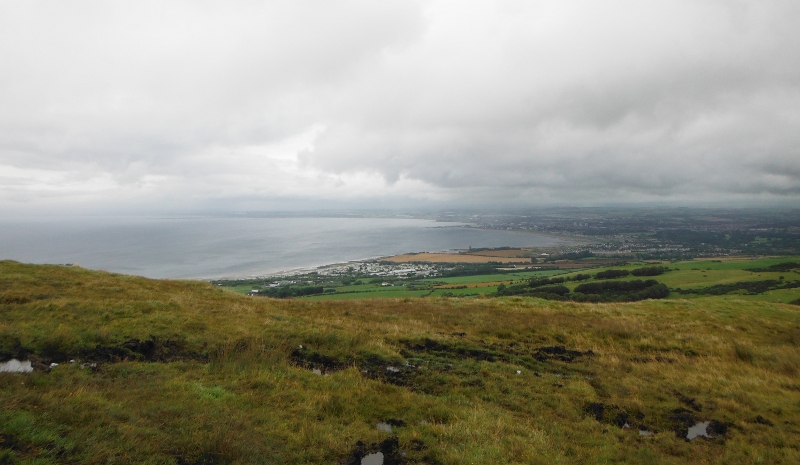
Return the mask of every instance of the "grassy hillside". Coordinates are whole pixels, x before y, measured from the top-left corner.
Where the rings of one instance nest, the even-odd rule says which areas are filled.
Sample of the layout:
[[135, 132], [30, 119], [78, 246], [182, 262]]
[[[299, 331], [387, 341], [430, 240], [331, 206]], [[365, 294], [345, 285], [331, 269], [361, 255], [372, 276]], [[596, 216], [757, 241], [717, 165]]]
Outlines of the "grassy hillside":
[[[733, 295], [692, 297], [622, 304], [584, 304], [517, 297], [462, 299], [419, 298], [334, 301], [284, 300], [243, 297], [206, 283], [151, 280], [73, 268], [0, 262], [0, 357], [32, 360], [35, 372], [22, 374], [0, 373], [0, 463], [359, 463], [363, 455], [382, 451], [388, 463], [462, 464], [467, 463], [800, 463], [800, 306]], [[686, 430], [698, 421], [709, 421], [713, 438], [686, 441]], [[378, 423], [392, 424], [392, 433], [376, 428]]]

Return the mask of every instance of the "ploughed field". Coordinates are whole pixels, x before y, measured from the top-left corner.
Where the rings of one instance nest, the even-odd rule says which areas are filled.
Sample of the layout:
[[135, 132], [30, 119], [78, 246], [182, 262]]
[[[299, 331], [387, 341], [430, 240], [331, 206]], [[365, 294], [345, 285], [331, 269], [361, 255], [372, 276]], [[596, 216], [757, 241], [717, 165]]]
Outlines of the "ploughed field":
[[[67, 267], [26, 265], [0, 261], [0, 361], [30, 362], [30, 373], [0, 373], [0, 463], [162, 463], [187, 464], [268, 463], [417, 463], [440, 464], [489, 463], [800, 463], [800, 306], [763, 298], [747, 287], [723, 294], [670, 293], [667, 298], [626, 303], [591, 303], [518, 296], [467, 299], [417, 298], [320, 301], [245, 297], [203, 282], [152, 280]], [[680, 270], [654, 277], [674, 289], [708, 289], [709, 270], [686, 264], [694, 285], [678, 285]], [[726, 271], [730, 283], [741, 282], [740, 272], [763, 282], [774, 272]], [[790, 287], [766, 292], [793, 292]]]

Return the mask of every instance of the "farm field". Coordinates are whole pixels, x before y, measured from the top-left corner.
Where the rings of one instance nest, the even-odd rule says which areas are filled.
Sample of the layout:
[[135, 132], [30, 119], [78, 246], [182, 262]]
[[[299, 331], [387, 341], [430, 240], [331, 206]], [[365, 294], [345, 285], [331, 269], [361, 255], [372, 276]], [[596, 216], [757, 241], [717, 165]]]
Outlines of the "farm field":
[[[568, 269], [537, 271], [513, 271], [480, 275], [416, 279], [409, 281], [395, 281], [393, 287], [382, 286], [381, 283], [336, 287], [336, 293], [303, 297], [308, 300], [333, 300], [387, 297], [440, 296], [451, 293], [455, 296], [469, 296], [492, 295], [500, 284], [509, 285], [533, 278], [552, 277], [574, 278], [578, 274], [593, 274], [608, 270], [628, 270], [653, 265], [643, 262], [633, 262], [625, 265], [607, 266], [597, 266], [593, 260], [585, 260], [587, 266]], [[672, 270], [652, 278], [667, 285], [671, 289], [697, 289], [715, 285], [770, 280], [800, 281], [800, 270], [777, 272], [750, 272], [747, 268], [765, 268], [776, 264], [788, 262], [800, 262], [800, 257], [782, 257], [778, 258], [712, 260], [696, 260], [665, 264]], [[756, 295], [748, 295], [738, 292], [716, 296], [721, 300], [738, 299], [748, 301], [765, 301], [788, 302], [800, 298], [800, 288], [772, 290]], [[669, 297], [694, 299], [706, 297], [698, 294], [680, 294], [673, 291]], [[564, 284], [572, 290], [579, 285], [579, 281], [569, 281]], [[630, 281], [643, 278], [631, 275], [615, 280]], [[422, 287], [429, 292], [421, 292]]]
[[[799, 463], [800, 449], [800, 307], [773, 301], [744, 299], [750, 296], [687, 296], [630, 303], [589, 304], [522, 297], [457, 299], [432, 296], [328, 301], [247, 297], [204, 282], [154, 280], [67, 267], [0, 262], [0, 358], [31, 361], [31, 373], [0, 373], [0, 463], [96, 463], [233, 464], [260, 463], [359, 464], [366, 455], [381, 453], [388, 463], [427, 464], [497, 463], [676, 464]], [[707, 437], [687, 438], [700, 424]]]

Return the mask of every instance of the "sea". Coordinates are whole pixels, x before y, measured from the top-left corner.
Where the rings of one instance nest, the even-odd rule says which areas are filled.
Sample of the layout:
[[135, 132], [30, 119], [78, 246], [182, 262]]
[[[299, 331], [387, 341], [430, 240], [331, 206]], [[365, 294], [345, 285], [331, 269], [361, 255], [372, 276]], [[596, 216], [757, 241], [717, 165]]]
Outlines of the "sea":
[[478, 229], [465, 224], [419, 219], [388, 218], [236, 217], [110, 217], [92, 218], [42, 218], [18, 220], [0, 220], [0, 258], [27, 263], [72, 264], [87, 268], [155, 278], [206, 279], [257, 277], [308, 270], [321, 266], [412, 252], [437, 252], [480, 247], [545, 247], [566, 244], [564, 240], [540, 234], [502, 230]]

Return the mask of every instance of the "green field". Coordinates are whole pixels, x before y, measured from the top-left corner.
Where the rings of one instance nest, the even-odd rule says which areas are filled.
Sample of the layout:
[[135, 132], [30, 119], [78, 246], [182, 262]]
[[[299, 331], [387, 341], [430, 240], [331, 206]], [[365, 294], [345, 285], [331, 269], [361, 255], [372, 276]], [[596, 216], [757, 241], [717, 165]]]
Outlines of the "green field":
[[[499, 283], [507, 283], [518, 282], [536, 277], [572, 277], [578, 274], [591, 274], [610, 269], [635, 269], [648, 264], [639, 262], [620, 266], [596, 267], [568, 270], [526, 271], [457, 277], [416, 279], [413, 281], [424, 285], [413, 289], [400, 285], [401, 281], [394, 287], [382, 286], [378, 284], [369, 284], [336, 287], [337, 293], [331, 294], [303, 297], [306, 300], [332, 300], [376, 298], [434, 297], [444, 295], [456, 297], [477, 297], [482, 294], [489, 295], [495, 292]], [[781, 257], [737, 260], [697, 260], [665, 264], [673, 270], [653, 278], [671, 288], [694, 289], [723, 284], [784, 278], [787, 282], [800, 280], [800, 271], [750, 273], [747, 268], [764, 268], [772, 265], [789, 261], [800, 262], [800, 257]], [[723, 300], [729, 300], [790, 302], [800, 297], [800, 292], [797, 288], [769, 291], [756, 295], [745, 295], [741, 292], [716, 297]], [[706, 298], [706, 296], [691, 294], [680, 294], [672, 292], [670, 298], [692, 299]], [[468, 286], [467, 289], [433, 289], [441, 286]], [[571, 289], [575, 288], [580, 282], [566, 282], [566, 286]], [[643, 277], [629, 276], [618, 280], [635, 280]], [[429, 289], [423, 290], [426, 285]]]
[[394, 287], [377, 287], [354, 293], [341, 293], [303, 297], [300, 299], [313, 301], [326, 300], [332, 300], [374, 298], [394, 298], [421, 297], [431, 293], [427, 290], [410, 290], [400, 286]]
[[418, 281], [422, 282], [456, 284], [464, 284], [499, 281], [505, 281], [523, 279], [529, 279], [534, 277], [551, 276], [563, 273], [561, 270], [549, 270], [545, 271], [526, 271], [507, 273], [456, 277], [436, 278], [429, 278]]
[[[357, 464], [366, 454], [381, 452], [395, 463], [416, 464], [619, 464], [793, 464], [800, 463], [800, 307], [770, 300], [768, 295], [687, 296], [630, 303], [588, 304], [519, 297], [489, 298], [390, 297], [410, 291], [381, 289], [382, 298], [338, 301], [246, 297], [203, 282], [154, 280], [59, 266], [24, 265], [0, 261], [0, 357], [31, 360], [33, 373], [0, 373], [0, 463], [23, 464], [65, 463], [240, 464], [258, 463]], [[693, 263], [656, 278], [672, 276], [676, 283], [696, 282]], [[709, 438], [686, 439], [688, 428], [709, 421]], [[391, 433], [377, 428], [376, 424], [392, 422]]]

